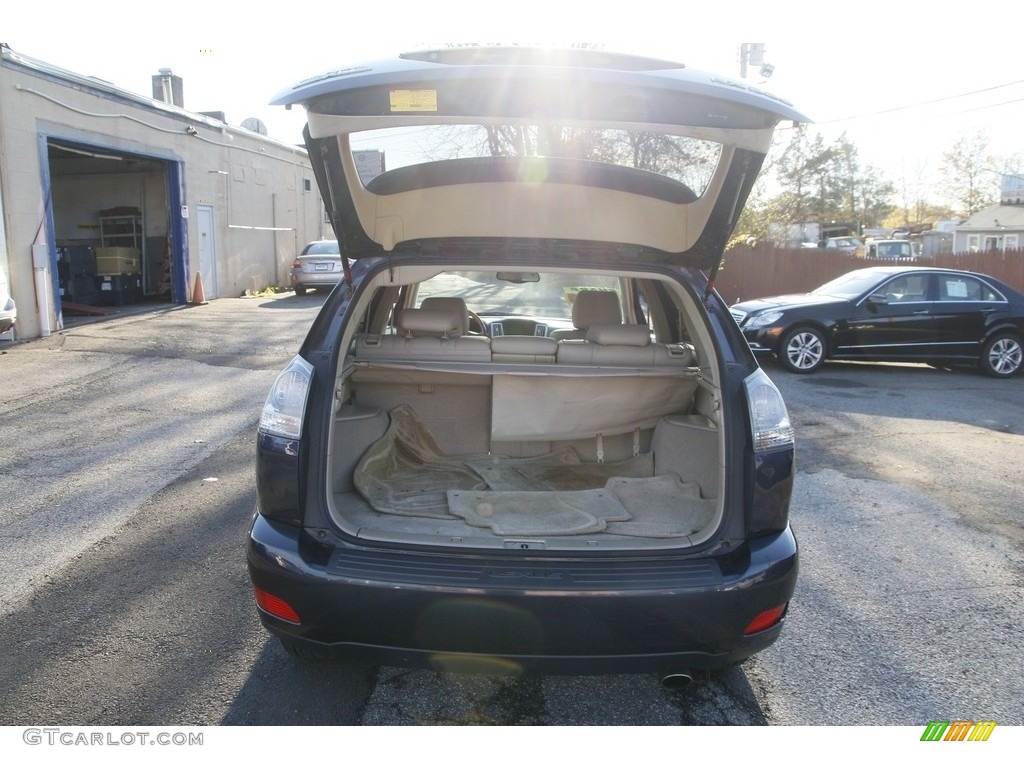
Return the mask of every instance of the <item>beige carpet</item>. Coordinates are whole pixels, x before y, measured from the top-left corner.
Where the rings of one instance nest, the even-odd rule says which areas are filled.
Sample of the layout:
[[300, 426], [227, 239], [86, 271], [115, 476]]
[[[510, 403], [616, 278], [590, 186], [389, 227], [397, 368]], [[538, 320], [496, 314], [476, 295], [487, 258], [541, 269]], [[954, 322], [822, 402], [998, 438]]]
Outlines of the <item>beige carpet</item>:
[[717, 507], [717, 501], [702, 499], [699, 484], [683, 482], [677, 475], [653, 476], [653, 456], [647, 453], [621, 462], [585, 464], [570, 447], [537, 457], [509, 458], [490, 455], [447, 456], [410, 406], [402, 405], [390, 412], [390, 424], [384, 436], [366, 451], [355, 470], [354, 484], [375, 510], [383, 513], [446, 519], [462, 519], [471, 526], [489, 529], [499, 536], [566, 536], [604, 532], [627, 536], [669, 538], [690, 536], [710, 523]]

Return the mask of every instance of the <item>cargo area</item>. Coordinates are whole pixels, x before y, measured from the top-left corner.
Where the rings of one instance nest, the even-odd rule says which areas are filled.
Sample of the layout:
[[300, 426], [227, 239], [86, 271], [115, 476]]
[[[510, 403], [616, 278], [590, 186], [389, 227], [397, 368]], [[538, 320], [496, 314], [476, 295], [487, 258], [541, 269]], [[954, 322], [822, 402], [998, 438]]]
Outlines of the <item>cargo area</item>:
[[591, 327], [584, 338], [515, 335], [477, 336], [450, 332], [441, 311], [419, 307], [404, 308], [396, 327], [354, 334], [337, 380], [329, 456], [331, 513], [338, 527], [352, 536], [375, 541], [446, 543], [453, 546], [537, 549], [688, 547], [705, 540], [716, 530], [721, 514], [723, 437], [716, 416], [717, 391], [693, 342], [656, 342], [646, 324], [618, 323]]

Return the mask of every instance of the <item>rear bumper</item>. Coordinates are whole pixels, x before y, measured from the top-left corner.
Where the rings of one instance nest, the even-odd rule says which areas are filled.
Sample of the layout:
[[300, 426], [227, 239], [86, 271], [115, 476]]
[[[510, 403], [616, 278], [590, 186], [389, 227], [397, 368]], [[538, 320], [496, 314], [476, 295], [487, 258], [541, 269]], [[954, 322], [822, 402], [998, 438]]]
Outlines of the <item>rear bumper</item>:
[[292, 285], [302, 285], [308, 287], [332, 287], [342, 280], [344, 274], [337, 272], [305, 272], [297, 273], [293, 272], [291, 276]]
[[287, 622], [259, 610], [261, 621], [270, 632], [312, 653], [334, 656], [355, 656], [390, 665], [466, 671], [584, 674], [713, 669], [739, 662], [775, 642], [784, 622], [745, 636], [744, 629], [761, 612], [790, 601], [798, 569], [797, 545], [791, 531], [759, 539], [724, 558], [687, 559], [673, 556], [614, 558], [510, 558], [499, 553], [456, 555], [340, 548], [328, 552], [309, 550], [298, 529], [255, 515], [248, 543], [248, 565], [254, 586], [288, 603], [299, 615], [300, 623]]

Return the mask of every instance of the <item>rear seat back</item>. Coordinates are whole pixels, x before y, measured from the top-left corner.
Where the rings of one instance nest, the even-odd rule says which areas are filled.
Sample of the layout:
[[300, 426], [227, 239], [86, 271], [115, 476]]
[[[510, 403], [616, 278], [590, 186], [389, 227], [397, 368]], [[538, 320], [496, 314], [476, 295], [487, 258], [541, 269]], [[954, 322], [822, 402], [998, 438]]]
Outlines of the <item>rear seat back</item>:
[[462, 335], [464, 324], [459, 312], [438, 309], [408, 308], [398, 313], [396, 334], [365, 334], [356, 338], [355, 360], [406, 362], [426, 361], [459, 362], [529, 363], [595, 366], [654, 367], [686, 368], [696, 365], [693, 347], [687, 344], [652, 343], [649, 329], [642, 325], [605, 324], [590, 326], [585, 339], [556, 340], [550, 337], [522, 336], [499, 336], [492, 338]]
[[559, 343], [552, 338], [537, 336], [496, 336], [491, 341], [492, 362], [515, 363], [555, 363]]
[[449, 297], [435, 296], [425, 298], [421, 303], [420, 308], [426, 310], [433, 310], [456, 313], [459, 323], [458, 335], [461, 336], [468, 334], [469, 322], [468, 308], [465, 301], [460, 297]]
[[456, 338], [462, 336], [462, 326], [456, 313], [448, 310], [422, 308], [418, 309], [408, 308], [399, 311], [396, 324], [400, 334], [407, 338], [427, 337], [432, 338]]
[[557, 340], [584, 339], [589, 328], [596, 325], [622, 323], [622, 312], [618, 294], [611, 291], [585, 289], [578, 292], [573, 302], [572, 309], [573, 330], [555, 330], [550, 336]]
[[400, 311], [397, 322], [398, 334], [366, 334], [357, 338], [355, 356], [357, 360], [386, 360], [405, 361], [432, 360], [454, 362], [485, 362], [491, 359], [490, 342], [486, 337], [462, 336], [464, 323], [457, 312], [437, 309], [408, 308]]
[[556, 359], [559, 364], [584, 365], [679, 367], [695, 366], [694, 348], [686, 344], [668, 344], [652, 342], [649, 328], [642, 325], [595, 325], [588, 328], [585, 340], [559, 340]]

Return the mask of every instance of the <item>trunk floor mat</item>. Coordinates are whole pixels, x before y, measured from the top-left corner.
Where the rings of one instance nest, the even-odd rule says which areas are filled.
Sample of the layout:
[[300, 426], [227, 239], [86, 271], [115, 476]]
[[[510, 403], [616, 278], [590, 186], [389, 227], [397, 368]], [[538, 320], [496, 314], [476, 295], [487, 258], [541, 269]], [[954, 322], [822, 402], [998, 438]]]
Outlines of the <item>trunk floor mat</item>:
[[473, 527], [488, 528], [500, 536], [564, 536], [603, 532], [642, 537], [684, 537], [702, 529], [712, 518], [718, 502], [702, 499], [697, 483], [683, 483], [676, 475], [654, 476], [653, 454], [643, 454], [620, 462], [584, 464], [570, 447], [537, 457], [505, 458], [492, 455], [447, 456], [410, 406], [402, 405], [390, 411], [390, 424], [384, 436], [368, 449], [355, 469], [355, 487], [378, 513], [445, 519], [461, 519]]
[[652, 477], [654, 472], [653, 454], [647, 453], [620, 462], [602, 463], [582, 463], [571, 447], [541, 456], [515, 459], [490, 457], [484, 460], [470, 460], [465, 463], [485, 480], [489, 489], [494, 491], [585, 490], [600, 488], [612, 477]]
[[448, 501], [451, 511], [474, 527], [489, 527], [495, 534], [503, 536], [546, 536], [594, 533], [605, 530], [609, 520], [627, 520], [629, 515], [614, 495], [603, 489], [561, 492], [553, 491], [539, 492], [511, 491], [448, 491]]
[[384, 435], [365, 452], [354, 472], [354, 485], [376, 511], [394, 514], [454, 519], [448, 510], [447, 492], [453, 489], [470, 490], [487, 488], [486, 481], [466, 465], [466, 460], [485, 459], [489, 456], [451, 457], [445, 455], [433, 436], [408, 405], [400, 405], [390, 412], [390, 424]]
[[609, 521], [607, 532], [630, 536], [657, 537], [681, 537], [697, 533], [711, 522], [717, 508], [717, 502], [712, 499], [702, 499], [699, 484], [682, 482], [677, 475], [672, 474], [639, 479], [620, 477], [610, 479], [605, 488], [616, 496], [631, 516], [627, 522]]

